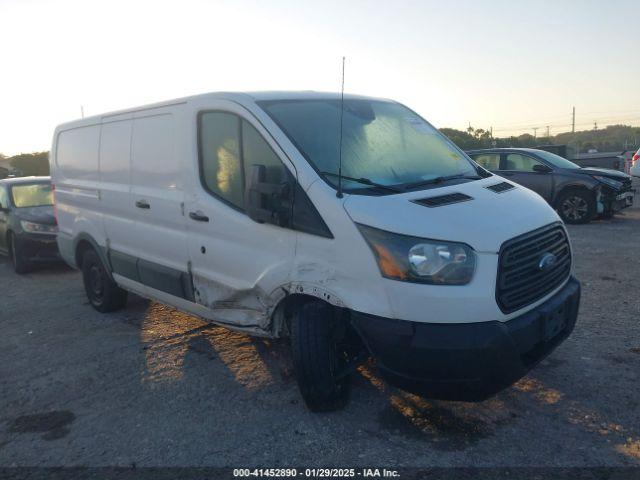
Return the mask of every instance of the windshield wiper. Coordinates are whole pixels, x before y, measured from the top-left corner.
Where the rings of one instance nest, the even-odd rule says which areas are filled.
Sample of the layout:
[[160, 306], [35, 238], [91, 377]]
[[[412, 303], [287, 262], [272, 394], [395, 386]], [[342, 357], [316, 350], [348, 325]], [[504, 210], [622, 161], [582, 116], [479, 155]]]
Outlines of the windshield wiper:
[[371, 180], [367, 178], [356, 178], [343, 175], [340, 175], [336, 173], [330, 172], [326, 172], [322, 171], [321, 174], [324, 175], [328, 175], [332, 176], [337, 177], [341, 176], [343, 179], [351, 181], [365, 185], [372, 186], [391, 191], [396, 192], [402, 192], [402, 189], [391, 186], [378, 183]]
[[433, 184], [438, 184], [450, 180], [459, 178], [463, 179], [478, 180], [484, 177], [477, 175], [455, 174], [457, 175], [441, 176], [426, 180], [405, 184], [403, 188], [407, 190], [418, 187]]

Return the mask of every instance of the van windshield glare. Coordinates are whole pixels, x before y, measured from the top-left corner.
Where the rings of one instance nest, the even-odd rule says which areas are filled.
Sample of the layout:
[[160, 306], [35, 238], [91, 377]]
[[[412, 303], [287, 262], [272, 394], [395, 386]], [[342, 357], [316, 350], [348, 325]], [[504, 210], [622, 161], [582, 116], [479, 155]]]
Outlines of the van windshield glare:
[[[342, 173], [346, 177], [371, 179], [372, 185], [365, 186], [343, 178], [344, 191], [351, 191], [374, 188], [373, 183], [391, 186], [421, 185], [438, 178], [471, 177], [477, 175], [477, 170], [468, 158], [429, 123], [407, 108], [394, 102], [362, 99], [344, 99], [342, 162]], [[339, 156], [340, 99], [306, 99], [301, 100], [285, 100], [261, 101], [257, 103], [271, 117], [318, 172], [331, 172], [323, 177], [336, 188]]]

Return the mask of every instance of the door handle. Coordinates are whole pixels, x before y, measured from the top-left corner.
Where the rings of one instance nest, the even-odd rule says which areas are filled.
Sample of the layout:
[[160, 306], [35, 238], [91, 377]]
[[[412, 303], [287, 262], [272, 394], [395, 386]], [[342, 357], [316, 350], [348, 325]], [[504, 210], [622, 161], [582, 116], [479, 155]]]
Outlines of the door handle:
[[209, 222], [209, 217], [205, 215], [200, 211], [195, 211], [197, 212], [189, 212], [189, 217], [194, 220], [196, 221], [205, 222]]
[[140, 199], [142, 200], [138, 200], [134, 203], [137, 208], [146, 209], [150, 209], [150, 205], [146, 200]]

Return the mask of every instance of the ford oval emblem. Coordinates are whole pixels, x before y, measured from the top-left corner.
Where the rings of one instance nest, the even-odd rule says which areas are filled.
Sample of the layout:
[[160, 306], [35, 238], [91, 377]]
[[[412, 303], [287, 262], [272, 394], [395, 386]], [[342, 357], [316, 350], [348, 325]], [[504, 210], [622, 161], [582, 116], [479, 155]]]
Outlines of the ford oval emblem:
[[541, 270], [545, 270], [554, 266], [557, 262], [557, 258], [553, 253], [545, 252], [540, 258], [538, 265], [538, 269]]

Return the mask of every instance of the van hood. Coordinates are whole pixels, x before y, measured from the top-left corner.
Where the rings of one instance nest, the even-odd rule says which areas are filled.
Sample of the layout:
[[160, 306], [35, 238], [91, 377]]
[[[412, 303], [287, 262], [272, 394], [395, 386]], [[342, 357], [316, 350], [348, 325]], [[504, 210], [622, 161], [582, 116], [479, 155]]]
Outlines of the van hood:
[[[354, 222], [396, 233], [426, 238], [466, 243], [479, 252], [497, 253], [504, 242], [514, 237], [560, 220], [556, 213], [541, 196], [530, 190], [497, 176], [461, 184], [401, 194], [378, 196], [349, 195], [344, 202], [344, 207], [347, 213]], [[453, 193], [460, 193], [470, 196], [471, 200], [434, 207], [427, 207], [414, 201]], [[504, 182], [509, 183], [515, 187], [501, 193], [496, 193], [486, 187]]]

